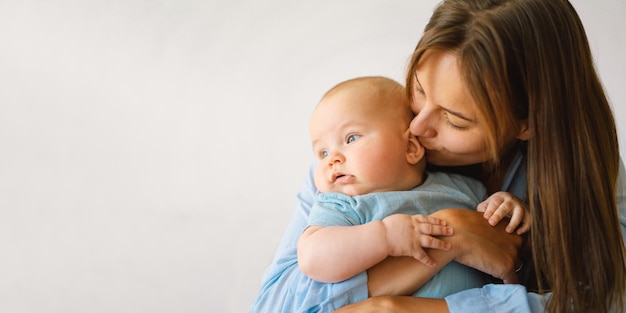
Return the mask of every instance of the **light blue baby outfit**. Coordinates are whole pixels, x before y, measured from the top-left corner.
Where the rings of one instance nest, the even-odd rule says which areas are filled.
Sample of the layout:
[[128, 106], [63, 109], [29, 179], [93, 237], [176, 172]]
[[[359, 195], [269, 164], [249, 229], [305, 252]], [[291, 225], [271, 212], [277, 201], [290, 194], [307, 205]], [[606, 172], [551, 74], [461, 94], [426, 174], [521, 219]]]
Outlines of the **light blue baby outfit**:
[[[324, 226], [354, 226], [385, 218], [390, 215], [399, 213], [412, 215], [417, 214], [429, 215], [442, 208], [461, 208], [474, 210], [479, 203], [487, 197], [485, 188], [480, 182], [463, 176], [439, 172], [428, 173], [423, 184], [409, 191], [378, 192], [352, 197], [339, 193], [322, 193], [318, 195], [317, 201], [312, 208], [309, 217], [309, 225]], [[471, 288], [480, 287], [491, 281], [488, 276], [478, 271], [451, 261], [414, 294], [416, 296], [434, 298], [443, 298], [456, 292]]]
[[[313, 184], [311, 172], [304, 189], [299, 195], [299, 206], [284, 236], [273, 261], [266, 271], [260, 292], [250, 312], [331, 312], [343, 306], [366, 299], [368, 294], [366, 271], [340, 283], [321, 283], [307, 277], [299, 270], [297, 262], [297, 242], [300, 235], [308, 225], [356, 225], [379, 219], [393, 213], [416, 214], [429, 214], [444, 208], [462, 208], [474, 210], [479, 202], [486, 198], [486, 191], [483, 185], [477, 181], [460, 175], [444, 173], [427, 173], [425, 182], [412, 190], [406, 191], [375, 193], [353, 197], [349, 197], [338, 193], [318, 193]], [[481, 286], [488, 282], [488, 276], [470, 268], [451, 262], [418, 291], [415, 295], [441, 298], [461, 290]], [[313, 204], [315, 198], [319, 201]]]

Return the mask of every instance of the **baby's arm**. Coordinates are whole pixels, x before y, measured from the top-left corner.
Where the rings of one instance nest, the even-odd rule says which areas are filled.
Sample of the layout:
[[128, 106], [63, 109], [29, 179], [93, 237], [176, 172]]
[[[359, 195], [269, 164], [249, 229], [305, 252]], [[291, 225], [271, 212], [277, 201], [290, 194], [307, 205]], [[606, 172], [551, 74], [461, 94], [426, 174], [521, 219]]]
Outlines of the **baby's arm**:
[[415, 215], [395, 214], [389, 216], [382, 220], [354, 226], [331, 226], [327, 227], [311, 226], [304, 231], [298, 243], [298, 264], [303, 273], [313, 279], [323, 282], [335, 282], [342, 281], [366, 270], [390, 256], [410, 256], [430, 266], [435, 266], [435, 261], [427, 255], [423, 248], [449, 249], [449, 244], [432, 236], [453, 235], [451, 227], [446, 227], [444, 221], [419, 214]]
[[480, 203], [477, 208], [477, 211], [484, 212], [484, 218], [487, 219], [490, 225], [497, 225], [500, 221], [506, 217], [510, 217], [510, 221], [505, 229], [508, 233], [511, 233], [517, 229], [517, 234], [523, 234], [529, 230], [531, 221], [527, 206], [523, 201], [512, 194], [507, 192], [500, 191], [493, 194], [486, 200]]

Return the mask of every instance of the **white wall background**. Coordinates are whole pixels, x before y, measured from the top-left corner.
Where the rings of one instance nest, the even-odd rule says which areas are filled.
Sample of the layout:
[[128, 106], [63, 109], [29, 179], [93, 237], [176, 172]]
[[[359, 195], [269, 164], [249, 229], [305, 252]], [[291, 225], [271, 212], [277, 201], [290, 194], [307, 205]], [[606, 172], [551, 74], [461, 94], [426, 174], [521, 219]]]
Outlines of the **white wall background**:
[[[323, 92], [341, 80], [360, 75], [386, 75], [402, 81], [407, 60], [436, 1], [332, 1], [298, 2], [283, 0], [93, 0], [0, 0], [0, 312], [247, 312], [259, 288], [261, 276], [294, 209], [295, 197], [311, 159], [307, 131], [308, 115]], [[622, 155], [626, 155], [626, 92], [623, 76], [626, 70], [626, 3], [622, 0], [574, 0], [588, 31], [599, 70], [612, 101], [619, 126]]]

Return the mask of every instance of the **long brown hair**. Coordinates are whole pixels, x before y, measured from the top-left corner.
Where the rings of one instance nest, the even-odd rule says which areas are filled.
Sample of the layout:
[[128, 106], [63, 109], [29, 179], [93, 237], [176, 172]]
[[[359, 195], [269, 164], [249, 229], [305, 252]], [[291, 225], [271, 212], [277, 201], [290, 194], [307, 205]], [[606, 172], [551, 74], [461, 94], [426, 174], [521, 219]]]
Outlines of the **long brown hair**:
[[410, 97], [414, 89], [413, 76], [421, 56], [427, 49], [440, 49], [457, 55], [463, 79], [478, 107], [479, 121], [489, 127], [488, 146], [491, 157], [490, 166], [498, 168], [500, 155], [508, 148], [511, 136], [526, 124], [534, 136], [527, 141], [528, 196], [533, 228], [530, 237], [540, 291], [552, 290], [552, 295], [547, 306], [547, 312], [608, 312], [612, 306], [623, 312], [626, 287], [626, 255], [617, 213], [616, 188], [620, 162], [616, 127], [611, 109], [596, 71], [583, 25], [574, 8], [565, 0], [444, 0], [435, 10], [414, 53], [409, 67], [406, 84]]

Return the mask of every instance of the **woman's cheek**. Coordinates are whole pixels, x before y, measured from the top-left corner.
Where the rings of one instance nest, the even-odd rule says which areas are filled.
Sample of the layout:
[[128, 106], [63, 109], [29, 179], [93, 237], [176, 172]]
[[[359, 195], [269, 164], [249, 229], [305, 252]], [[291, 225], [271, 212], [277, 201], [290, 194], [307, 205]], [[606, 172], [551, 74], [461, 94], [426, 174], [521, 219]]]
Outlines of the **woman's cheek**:
[[488, 156], [486, 143], [482, 136], [471, 133], [464, 135], [456, 133], [456, 135], [452, 134], [447, 138], [446, 150], [455, 155], [466, 160], [458, 160], [462, 162], [476, 162], [485, 161]]

